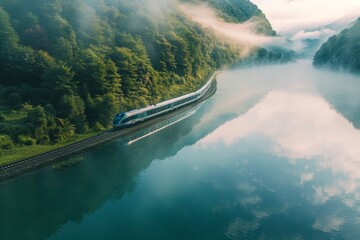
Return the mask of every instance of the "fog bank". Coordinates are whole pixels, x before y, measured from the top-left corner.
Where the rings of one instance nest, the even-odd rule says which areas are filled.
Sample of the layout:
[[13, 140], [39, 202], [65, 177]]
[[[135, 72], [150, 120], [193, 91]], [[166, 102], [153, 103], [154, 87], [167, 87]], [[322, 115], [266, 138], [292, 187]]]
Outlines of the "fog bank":
[[190, 18], [194, 21], [202, 25], [204, 28], [212, 30], [215, 34], [217, 36], [223, 40], [228, 41], [234, 44], [251, 49], [255, 47], [283, 47], [287, 45], [287, 43], [285, 39], [281, 37], [272, 37], [261, 35], [256, 33], [256, 28], [257, 22], [251, 19], [243, 23], [228, 23], [216, 16], [216, 14], [212, 8], [205, 4], [181, 4], [180, 9]]

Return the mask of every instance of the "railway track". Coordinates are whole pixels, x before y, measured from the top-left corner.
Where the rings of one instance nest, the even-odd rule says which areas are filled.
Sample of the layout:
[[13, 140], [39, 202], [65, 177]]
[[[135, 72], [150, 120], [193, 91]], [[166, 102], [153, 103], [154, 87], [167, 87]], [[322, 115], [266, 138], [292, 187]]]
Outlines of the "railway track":
[[164, 120], [180, 113], [192, 107], [202, 101], [204, 101], [215, 93], [216, 89], [216, 81], [213, 81], [212, 86], [206, 94], [202, 98], [195, 102], [169, 113], [162, 116], [158, 118], [151, 119], [147, 121], [128, 128], [123, 129], [115, 131], [111, 129], [99, 135], [80, 141], [58, 149], [42, 154], [15, 162], [13, 163], [0, 166], [0, 181], [5, 180], [12, 177], [17, 176], [30, 171], [47, 165], [65, 157], [71, 156], [84, 150], [95, 146], [99, 144], [121, 136], [124, 136], [133, 132], [140, 129], [150, 126], [160, 119]]

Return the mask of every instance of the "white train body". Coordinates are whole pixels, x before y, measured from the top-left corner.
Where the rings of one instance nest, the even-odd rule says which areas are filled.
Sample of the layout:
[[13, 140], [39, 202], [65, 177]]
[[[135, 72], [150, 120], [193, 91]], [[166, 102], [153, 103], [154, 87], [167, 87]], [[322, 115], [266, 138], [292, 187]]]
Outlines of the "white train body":
[[113, 128], [119, 128], [124, 127], [138, 123], [165, 113], [184, 106], [196, 101], [204, 96], [207, 92], [211, 86], [213, 80], [215, 76], [216, 72], [214, 72], [205, 85], [195, 92], [191, 93], [172, 99], [164, 101], [154, 105], [152, 105], [127, 112], [123, 112], [116, 115], [113, 122]]

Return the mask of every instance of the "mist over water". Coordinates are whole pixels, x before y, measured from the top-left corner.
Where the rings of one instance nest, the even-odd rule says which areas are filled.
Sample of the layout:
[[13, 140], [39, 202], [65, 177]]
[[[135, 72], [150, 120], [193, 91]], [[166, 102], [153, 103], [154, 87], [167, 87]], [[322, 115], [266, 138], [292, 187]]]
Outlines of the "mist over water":
[[179, 122], [129, 145], [129, 140], [141, 138], [141, 132], [148, 133], [146, 129], [131, 134], [83, 153], [81, 162], [73, 167], [57, 171], [49, 167], [8, 182], [0, 183], [0, 224], [4, 239], [260, 239], [357, 239], [360, 234], [360, 135], [360, 80], [358, 76], [314, 69], [309, 60], [291, 64], [248, 68], [223, 72], [217, 76], [217, 93], [203, 104], [197, 106], [187, 114], [179, 115]]

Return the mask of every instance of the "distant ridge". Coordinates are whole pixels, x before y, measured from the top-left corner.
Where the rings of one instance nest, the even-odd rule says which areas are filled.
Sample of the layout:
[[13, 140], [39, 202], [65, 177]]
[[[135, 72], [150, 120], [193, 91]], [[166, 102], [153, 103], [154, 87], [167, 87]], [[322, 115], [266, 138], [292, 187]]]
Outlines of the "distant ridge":
[[356, 73], [360, 73], [360, 18], [358, 18], [349, 28], [345, 29], [337, 35], [330, 37], [327, 42], [322, 45], [320, 49], [316, 53], [313, 61], [313, 65], [319, 67], [326, 67], [338, 70], [345, 70]]

